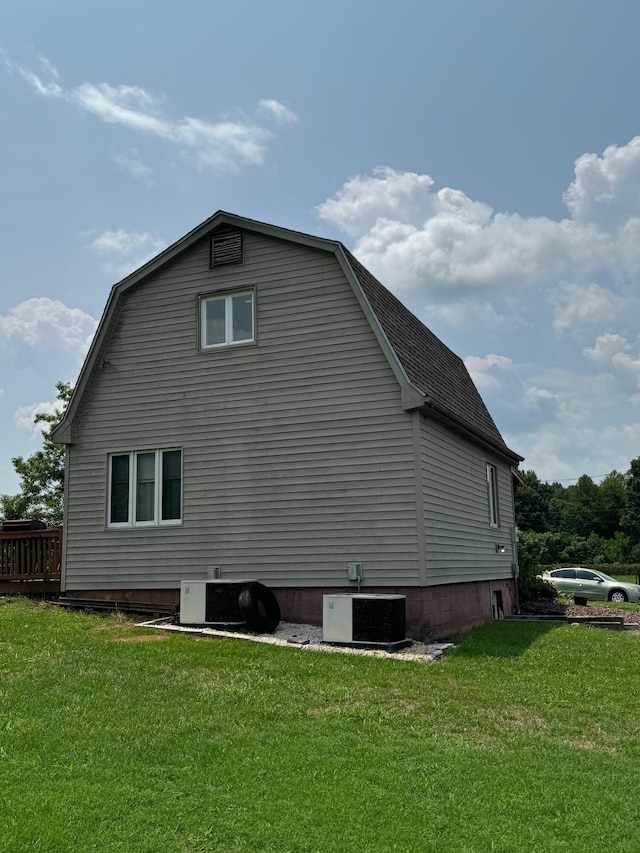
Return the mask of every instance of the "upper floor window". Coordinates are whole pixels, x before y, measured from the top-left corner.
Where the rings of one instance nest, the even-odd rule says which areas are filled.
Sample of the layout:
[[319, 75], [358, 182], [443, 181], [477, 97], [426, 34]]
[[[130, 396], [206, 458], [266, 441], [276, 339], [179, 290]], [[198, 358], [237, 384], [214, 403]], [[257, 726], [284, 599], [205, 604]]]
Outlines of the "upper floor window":
[[230, 293], [225, 295], [202, 298], [200, 303], [201, 341], [201, 347], [205, 349], [252, 342], [255, 338], [254, 297], [253, 290], [239, 293]]
[[497, 469], [495, 465], [491, 464], [487, 464], [486, 472], [487, 476], [488, 499], [489, 507], [489, 519], [491, 527], [498, 527], [499, 523], [498, 487], [497, 474]]
[[112, 454], [109, 459], [108, 506], [108, 527], [154, 526], [180, 523], [182, 512], [181, 498], [182, 488], [182, 451], [177, 449]]

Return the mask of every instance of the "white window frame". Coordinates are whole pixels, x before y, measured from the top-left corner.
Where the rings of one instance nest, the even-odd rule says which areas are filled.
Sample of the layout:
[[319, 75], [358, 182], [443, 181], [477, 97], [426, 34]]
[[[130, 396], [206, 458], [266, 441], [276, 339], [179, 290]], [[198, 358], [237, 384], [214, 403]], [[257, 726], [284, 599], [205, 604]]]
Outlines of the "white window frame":
[[498, 484], [498, 475], [497, 466], [491, 463], [487, 463], [486, 468], [489, 520], [490, 528], [499, 528], [499, 507]]
[[[214, 294], [201, 297], [199, 309], [200, 315], [200, 349], [205, 350], [212, 350], [229, 347], [246, 345], [255, 343], [256, 337], [256, 310], [255, 291], [250, 288], [219, 294]], [[252, 321], [251, 338], [233, 341], [233, 298], [247, 296], [251, 297], [251, 307]], [[225, 341], [220, 343], [207, 344], [206, 311], [207, 304], [214, 301], [220, 301], [224, 303], [225, 311]]]
[[[181, 447], [169, 447], [158, 449], [116, 452], [109, 454], [107, 462], [107, 493], [106, 516], [108, 528], [135, 528], [176, 526], [182, 524], [183, 506], [183, 451]], [[180, 505], [178, 518], [162, 519], [162, 486], [163, 482], [162, 473], [163, 454], [168, 452], [180, 452]], [[154, 484], [153, 519], [136, 522], [137, 459], [138, 455], [155, 454], [154, 467]], [[128, 503], [128, 520], [123, 522], [111, 522], [112, 476], [112, 460], [116, 457], [128, 457], [128, 472], [129, 480]]]

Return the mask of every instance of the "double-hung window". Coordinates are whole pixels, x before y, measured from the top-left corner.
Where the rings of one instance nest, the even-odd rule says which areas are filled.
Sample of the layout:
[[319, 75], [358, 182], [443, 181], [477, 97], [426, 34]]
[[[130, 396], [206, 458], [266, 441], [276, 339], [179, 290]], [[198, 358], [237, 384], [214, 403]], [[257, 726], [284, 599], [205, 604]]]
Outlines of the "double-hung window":
[[200, 302], [201, 348], [206, 349], [249, 343], [255, 341], [255, 304], [253, 291], [249, 290], [217, 296], [203, 297]]
[[182, 451], [178, 449], [167, 449], [114, 454], [109, 457], [108, 508], [108, 527], [158, 526], [182, 523]]
[[491, 527], [498, 527], [499, 523], [498, 487], [497, 474], [497, 469], [495, 465], [491, 464], [487, 464], [486, 470], [487, 478], [488, 501], [489, 507], [489, 521]]

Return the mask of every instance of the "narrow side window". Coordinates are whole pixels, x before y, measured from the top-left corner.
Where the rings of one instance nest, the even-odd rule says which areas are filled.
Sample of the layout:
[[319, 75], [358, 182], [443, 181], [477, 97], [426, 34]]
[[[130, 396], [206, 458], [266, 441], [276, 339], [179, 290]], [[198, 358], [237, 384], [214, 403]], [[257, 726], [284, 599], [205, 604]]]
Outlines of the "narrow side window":
[[135, 521], [139, 523], [144, 522], [149, 522], [153, 523], [155, 514], [155, 478], [156, 456], [154, 452], [136, 453], [136, 464], [135, 491], [136, 495], [135, 506]]
[[111, 456], [110, 477], [110, 509], [109, 520], [110, 524], [127, 524], [129, 520], [130, 463], [130, 454]]
[[497, 469], [495, 465], [487, 464], [487, 485], [488, 493], [489, 515], [490, 527], [498, 527], [499, 521], [498, 493], [497, 474]]
[[162, 452], [162, 508], [161, 517], [162, 521], [181, 519], [181, 450], [176, 450]]

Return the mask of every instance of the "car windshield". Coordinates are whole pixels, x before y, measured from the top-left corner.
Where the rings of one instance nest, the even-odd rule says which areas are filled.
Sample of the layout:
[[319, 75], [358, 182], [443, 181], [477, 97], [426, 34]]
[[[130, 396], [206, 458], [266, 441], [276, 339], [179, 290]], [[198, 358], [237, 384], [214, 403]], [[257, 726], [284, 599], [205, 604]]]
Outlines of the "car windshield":
[[616, 579], [602, 572], [598, 572], [598, 573], [604, 580], [616, 583], [619, 583]]

